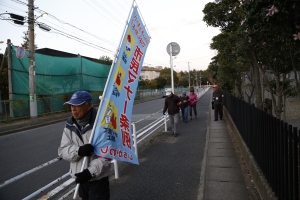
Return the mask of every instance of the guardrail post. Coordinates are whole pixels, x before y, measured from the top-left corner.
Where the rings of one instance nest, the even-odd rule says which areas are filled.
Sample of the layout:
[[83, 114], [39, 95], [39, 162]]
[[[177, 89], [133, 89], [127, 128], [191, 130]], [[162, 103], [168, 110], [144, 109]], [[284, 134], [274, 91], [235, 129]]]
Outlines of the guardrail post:
[[138, 158], [138, 154], [137, 143], [136, 131], [136, 127], [135, 123], [132, 123], [132, 132], [134, 143], [135, 153], [137, 158]]
[[165, 126], [165, 131], [167, 131], [167, 119], [165, 118], [167, 118], [165, 114], [164, 116]]
[[115, 179], [118, 179], [119, 177], [118, 167], [117, 160], [113, 159], [113, 161], [112, 161], [114, 165], [114, 167]]

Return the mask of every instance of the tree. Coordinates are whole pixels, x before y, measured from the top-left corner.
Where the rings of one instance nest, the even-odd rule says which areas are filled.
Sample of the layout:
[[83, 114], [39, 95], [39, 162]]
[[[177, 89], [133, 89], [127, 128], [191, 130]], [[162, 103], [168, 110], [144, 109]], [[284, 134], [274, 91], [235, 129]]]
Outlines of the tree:
[[[171, 68], [168, 68], [166, 67], [160, 71], [160, 73], [159, 77], [166, 79], [166, 85], [170, 85], [171, 87]], [[177, 75], [177, 72], [173, 70], [173, 76], [174, 86], [176, 82], [177, 84], [179, 80], [179, 79]]]
[[[271, 96], [273, 107], [276, 117], [280, 119], [281, 114], [283, 110], [283, 98], [286, 94], [287, 89], [293, 87], [291, 83], [293, 82], [287, 79], [287, 74], [289, 74], [296, 69], [295, 63], [299, 63], [300, 49], [300, 38], [296, 37], [294, 33], [297, 32], [297, 27], [300, 23], [300, 9], [299, 5], [291, 1], [277, 1], [272, 3], [256, 1], [251, 3], [247, 2], [243, 5], [243, 9], [248, 13], [244, 25], [244, 29], [248, 30], [247, 35], [254, 42], [255, 51], [253, 51], [255, 62], [261, 73], [265, 84]], [[299, 85], [297, 82], [297, 75], [295, 77], [297, 89]]]
[[159, 77], [155, 79], [157, 82], [157, 89], [159, 89], [164, 88], [167, 82], [165, 78]]
[[[24, 32], [24, 36], [22, 37], [24, 41], [23, 42], [21, 45], [24, 49], [28, 50], [29, 48], [29, 32], [27, 29], [26, 33], [24, 30], [23, 34]], [[38, 48], [36, 44], [34, 44], [35, 49], [37, 49]], [[36, 34], [34, 34], [34, 38], [36, 38]]]
[[144, 80], [140, 79], [142, 80], [139, 80], [138, 85], [139, 89], [146, 89], [147, 85], [149, 85], [149, 80], [148, 79]]
[[[300, 34], [298, 29], [300, 29], [300, 6], [294, 1], [285, 0], [281, 1], [241, 1], [223, 0], [217, 3], [208, 3], [205, 7], [203, 11], [205, 15], [203, 19], [209, 26], [219, 27], [222, 33], [217, 37], [214, 38], [211, 48], [218, 50], [218, 54], [213, 62], [211, 62], [210, 67], [213, 74], [212, 78], [222, 81], [231, 77], [230, 80], [235, 79], [235, 85], [239, 94], [237, 94], [242, 96], [239, 88], [241, 79], [246, 75], [252, 83], [248, 85], [251, 89], [249, 95], [253, 93], [254, 87], [257, 102], [256, 106], [262, 110], [262, 101], [260, 76], [262, 76], [264, 81], [264, 85], [271, 94], [273, 107], [277, 118], [279, 118], [282, 111], [283, 104], [282, 100], [284, 95], [292, 95], [293, 81], [287, 79], [287, 74], [294, 73], [295, 84], [299, 95], [300, 89], [298, 81], [299, 73], [297, 74], [299, 67], [300, 51]], [[287, 90], [291, 93], [286, 94]]]
[[96, 60], [96, 62], [103, 64], [111, 65], [113, 61], [110, 57], [106, 56], [102, 55], [104, 56], [100, 56], [99, 60]]
[[154, 80], [150, 80], [150, 82], [148, 86], [149, 89], [157, 89], [158, 82], [156, 81], [158, 80], [152, 79]]
[[189, 85], [188, 78], [184, 77], [180, 77], [182, 78], [180, 79], [178, 84], [180, 85], [178, 86], [188, 87]]

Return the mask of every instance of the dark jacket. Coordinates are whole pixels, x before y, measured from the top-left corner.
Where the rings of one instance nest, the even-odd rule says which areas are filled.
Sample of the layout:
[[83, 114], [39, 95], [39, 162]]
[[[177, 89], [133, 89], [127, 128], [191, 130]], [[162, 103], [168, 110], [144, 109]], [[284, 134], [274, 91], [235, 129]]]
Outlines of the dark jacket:
[[180, 99], [181, 103], [180, 107], [183, 108], [184, 108], [188, 107], [189, 103], [190, 99], [189, 101], [189, 96], [186, 95], [185, 97], [181, 96]]
[[180, 102], [180, 100], [178, 96], [173, 94], [171, 95], [173, 96], [167, 97], [166, 97], [164, 106], [163, 113], [165, 113], [167, 109], [169, 115], [173, 115], [179, 113], [179, 109], [178, 102]]
[[217, 90], [213, 92], [213, 97], [214, 105], [218, 105], [223, 104], [223, 99], [224, 95], [223, 94], [220, 90]]

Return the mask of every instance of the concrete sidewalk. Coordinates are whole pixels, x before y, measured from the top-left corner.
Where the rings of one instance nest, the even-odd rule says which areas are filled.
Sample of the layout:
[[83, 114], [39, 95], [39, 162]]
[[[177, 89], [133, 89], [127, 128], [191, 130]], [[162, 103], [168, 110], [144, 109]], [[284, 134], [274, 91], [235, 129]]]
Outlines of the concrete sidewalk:
[[170, 132], [164, 132], [158, 133], [145, 150], [139, 154], [139, 159], [140, 165], [135, 165], [129, 164], [120, 171], [120, 179], [111, 179], [111, 199], [116, 200], [120, 199], [125, 200], [141, 199], [146, 200], [160, 199], [165, 200], [183, 199], [194, 200], [235, 200], [260, 199], [257, 194], [241, 158], [237, 148], [234, 144], [235, 139], [230, 137], [230, 130], [228, 129], [226, 120], [213, 121], [213, 111], [211, 108], [211, 90], [210, 90], [202, 96], [197, 104], [198, 118], [190, 121], [186, 124], [180, 121], [179, 126], [179, 136], [175, 138]]
[[[199, 199], [216, 199], [220, 200], [222, 199], [226, 200], [259, 199], [255, 187], [251, 181], [251, 177], [250, 177], [239, 153], [239, 149], [235, 142], [235, 138], [232, 138], [229, 133], [230, 129], [227, 125], [229, 119], [223, 118], [223, 120], [214, 121], [214, 110], [212, 110], [210, 105], [210, 111], [208, 123], [208, 127], [206, 144], [202, 166], [199, 194]], [[226, 112], [225, 107], [223, 112]]]

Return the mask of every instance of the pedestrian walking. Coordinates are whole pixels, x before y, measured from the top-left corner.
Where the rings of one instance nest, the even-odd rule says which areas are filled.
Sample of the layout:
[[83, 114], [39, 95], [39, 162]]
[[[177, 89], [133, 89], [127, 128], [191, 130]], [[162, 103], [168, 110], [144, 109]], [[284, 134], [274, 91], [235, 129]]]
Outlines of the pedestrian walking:
[[176, 138], [178, 134], [178, 132], [177, 128], [179, 117], [179, 107], [181, 104], [180, 98], [176, 95], [173, 94], [171, 90], [166, 91], [166, 97], [163, 110], [163, 114], [165, 115], [165, 112], [168, 111], [168, 113], [172, 129], [172, 133]]
[[192, 120], [192, 111], [194, 111], [195, 118], [197, 119], [197, 114], [196, 105], [198, 101], [198, 97], [197, 96], [194, 92], [194, 89], [191, 89], [190, 91], [189, 98], [190, 102], [189, 100], [189, 108], [190, 116], [190, 120]]
[[213, 86], [214, 90], [213, 95], [212, 99], [213, 97], [214, 111], [214, 121], [218, 121], [218, 117], [221, 121], [223, 117], [223, 100], [224, 96], [222, 92], [219, 90], [218, 85], [215, 85]]
[[186, 124], [188, 120], [188, 107], [189, 103], [190, 99], [189, 101], [189, 96], [187, 96], [185, 91], [183, 92], [182, 93], [182, 94], [180, 98], [181, 104], [180, 108], [182, 113], [183, 120]]
[[[58, 155], [65, 160], [70, 162], [70, 174], [72, 178], [75, 178], [75, 182], [80, 184], [79, 187], [79, 195], [83, 200], [94, 199], [98, 199], [109, 200], [110, 196], [109, 179], [108, 177], [111, 169], [111, 159], [98, 156], [94, 154], [94, 147], [88, 143], [91, 135], [93, 126], [96, 118], [97, 110], [93, 107], [91, 94], [85, 91], [79, 91], [74, 93], [70, 100], [64, 103], [71, 105], [72, 116], [66, 122], [63, 132], [60, 146], [58, 149]], [[87, 157], [87, 161], [83, 171], [81, 173], [80, 171], [83, 164], [84, 157]]]

